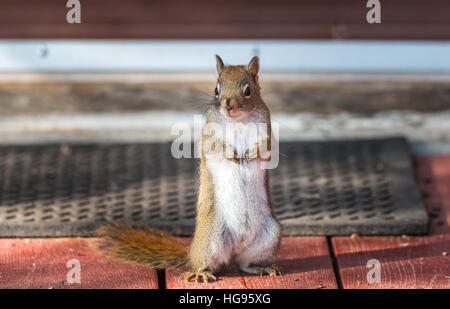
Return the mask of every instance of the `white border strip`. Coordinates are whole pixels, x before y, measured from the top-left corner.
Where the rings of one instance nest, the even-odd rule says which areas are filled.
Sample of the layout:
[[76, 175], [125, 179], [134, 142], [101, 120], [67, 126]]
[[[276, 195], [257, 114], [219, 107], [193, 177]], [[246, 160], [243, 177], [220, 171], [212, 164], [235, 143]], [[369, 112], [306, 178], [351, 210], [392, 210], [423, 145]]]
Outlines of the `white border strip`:
[[294, 72], [298, 71], [317, 72], [450, 72], [450, 42], [416, 41], [373, 41], [285, 40], [80, 40], [0, 40], [0, 72], [152, 72], [213, 72], [215, 65], [214, 54], [220, 54], [225, 62], [234, 64], [245, 63], [255, 54], [261, 56], [261, 64], [266, 72]]

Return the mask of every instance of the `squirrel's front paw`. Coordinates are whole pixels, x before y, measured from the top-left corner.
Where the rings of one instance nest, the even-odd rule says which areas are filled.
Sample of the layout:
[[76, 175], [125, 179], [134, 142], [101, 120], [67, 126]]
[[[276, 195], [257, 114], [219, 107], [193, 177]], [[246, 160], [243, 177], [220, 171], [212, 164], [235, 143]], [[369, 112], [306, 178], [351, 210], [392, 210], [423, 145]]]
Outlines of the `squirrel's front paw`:
[[192, 280], [193, 280], [196, 282], [201, 282], [201, 280], [205, 283], [207, 283], [211, 281], [215, 281], [217, 280], [215, 276], [211, 273], [207, 271], [200, 271], [194, 272], [188, 271], [190, 272], [183, 273], [182, 276], [183, 279], [189, 282]]

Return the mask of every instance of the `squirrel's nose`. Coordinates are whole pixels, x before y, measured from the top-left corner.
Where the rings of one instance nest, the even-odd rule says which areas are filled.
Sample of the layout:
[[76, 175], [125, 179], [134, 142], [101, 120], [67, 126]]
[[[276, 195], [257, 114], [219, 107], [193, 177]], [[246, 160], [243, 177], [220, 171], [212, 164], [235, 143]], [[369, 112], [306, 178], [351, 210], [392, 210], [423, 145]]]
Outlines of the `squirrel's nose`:
[[231, 110], [233, 107], [232, 103], [231, 105], [231, 100], [232, 99], [229, 98], [225, 99], [225, 107], [227, 110]]

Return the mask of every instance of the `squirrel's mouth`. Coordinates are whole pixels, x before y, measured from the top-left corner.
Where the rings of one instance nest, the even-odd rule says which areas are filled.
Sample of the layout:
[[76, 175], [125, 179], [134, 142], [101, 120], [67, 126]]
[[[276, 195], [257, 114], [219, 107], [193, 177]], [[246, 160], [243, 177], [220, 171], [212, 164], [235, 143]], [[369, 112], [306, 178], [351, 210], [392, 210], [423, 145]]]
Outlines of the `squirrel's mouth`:
[[227, 116], [233, 118], [239, 117], [238, 116], [242, 113], [238, 110], [229, 110], [231, 111], [227, 111]]
[[222, 108], [221, 111], [222, 115], [226, 117], [227, 118], [234, 119], [232, 120], [243, 118], [244, 114], [241, 110], [234, 108], [229, 110], [225, 108]]

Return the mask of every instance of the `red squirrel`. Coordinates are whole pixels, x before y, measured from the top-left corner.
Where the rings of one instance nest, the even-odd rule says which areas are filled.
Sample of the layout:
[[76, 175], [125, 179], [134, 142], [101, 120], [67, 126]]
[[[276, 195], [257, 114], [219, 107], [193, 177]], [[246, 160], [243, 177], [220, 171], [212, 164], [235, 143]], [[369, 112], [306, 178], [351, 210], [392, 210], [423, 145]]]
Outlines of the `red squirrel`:
[[[218, 74], [217, 85], [214, 91], [214, 101], [207, 113], [207, 118], [201, 138], [199, 174], [200, 182], [198, 193], [195, 232], [190, 246], [175, 237], [152, 228], [137, 229], [118, 225], [104, 226], [98, 229], [98, 234], [106, 239], [105, 253], [113, 258], [145, 265], [158, 269], [171, 268], [180, 268], [186, 271], [182, 276], [187, 281], [193, 280], [207, 282], [216, 280], [215, 274], [223, 266], [235, 261], [242, 271], [253, 274], [267, 274], [273, 276], [281, 274], [281, 270], [277, 265], [271, 264], [279, 249], [281, 237], [281, 225], [275, 216], [269, 190], [269, 178], [267, 169], [263, 166], [271, 155], [273, 140], [271, 128], [270, 113], [261, 97], [258, 79], [259, 65], [259, 57], [253, 57], [247, 66], [241, 65], [225, 65], [220, 57], [216, 55], [216, 65]], [[239, 124], [240, 128], [232, 138], [212, 133], [209, 124], [221, 127], [231, 124]], [[266, 130], [265, 134], [257, 134], [253, 140], [249, 140], [248, 124], [265, 124]]]

